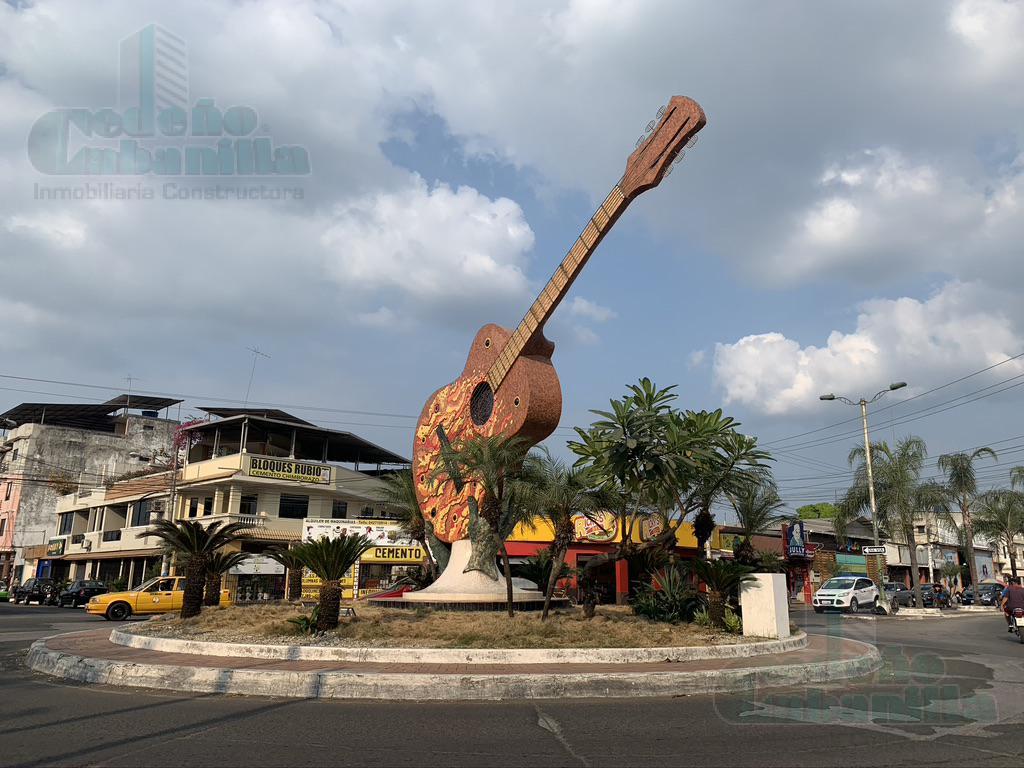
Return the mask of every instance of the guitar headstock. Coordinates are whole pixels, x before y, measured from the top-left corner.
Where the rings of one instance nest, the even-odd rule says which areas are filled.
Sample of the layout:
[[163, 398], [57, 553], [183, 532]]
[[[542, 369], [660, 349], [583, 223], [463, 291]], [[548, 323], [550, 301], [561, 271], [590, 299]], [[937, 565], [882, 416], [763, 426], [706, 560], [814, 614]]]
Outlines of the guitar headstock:
[[658, 185], [671, 169], [672, 164], [686, 145], [695, 139], [696, 135], [706, 124], [705, 114], [697, 102], [685, 96], [674, 96], [659, 113], [656, 125], [649, 125], [650, 133], [638, 141], [636, 149], [628, 158], [625, 172], [619, 186], [626, 199], [631, 200], [643, 192]]

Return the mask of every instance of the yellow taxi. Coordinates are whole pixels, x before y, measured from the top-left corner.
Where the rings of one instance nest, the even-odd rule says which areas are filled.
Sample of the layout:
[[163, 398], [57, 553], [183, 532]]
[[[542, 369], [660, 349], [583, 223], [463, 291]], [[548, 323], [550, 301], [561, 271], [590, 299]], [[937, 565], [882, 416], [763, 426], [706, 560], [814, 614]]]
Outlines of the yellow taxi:
[[[158, 614], [179, 611], [182, 607], [185, 580], [184, 576], [154, 577], [143, 583], [136, 590], [103, 594], [95, 596], [86, 604], [86, 612], [110, 620], [123, 621], [133, 614], [145, 615]], [[221, 590], [220, 606], [232, 605], [229, 590]]]

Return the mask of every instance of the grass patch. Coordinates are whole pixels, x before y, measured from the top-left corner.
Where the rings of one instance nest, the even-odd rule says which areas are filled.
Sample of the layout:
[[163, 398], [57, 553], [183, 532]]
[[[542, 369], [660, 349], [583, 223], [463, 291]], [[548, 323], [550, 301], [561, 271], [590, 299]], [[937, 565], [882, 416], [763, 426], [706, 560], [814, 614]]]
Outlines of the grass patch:
[[290, 605], [272, 605], [205, 608], [200, 616], [182, 621], [173, 613], [133, 627], [133, 631], [160, 636], [226, 642], [384, 647], [486, 648], [560, 648], [701, 646], [742, 642], [744, 638], [689, 624], [665, 624], [634, 616], [628, 608], [612, 606], [601, 607], [593, 620], [586, 620], [579, 609], [558, 610], [542, 623], [539, 612], [522, 612], [511, 618], [501, 612], [445, 612], [422, 608], [411, 610], [356, 606], [357, 617], [343, 617], [337, 631], [318, 636], [302, 635], [287, 620], [309, 611]]

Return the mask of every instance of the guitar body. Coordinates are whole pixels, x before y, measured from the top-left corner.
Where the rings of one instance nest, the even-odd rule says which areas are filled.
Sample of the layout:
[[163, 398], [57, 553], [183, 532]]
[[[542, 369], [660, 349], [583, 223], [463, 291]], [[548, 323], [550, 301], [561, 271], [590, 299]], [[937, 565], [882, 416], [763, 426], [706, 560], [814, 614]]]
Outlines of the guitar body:
[[417, 498], [425, 520], [433, 524], [435, 535], [444, 542], [453, 542], [468, 537], [469, 499], [480, 494], [474, 483], [468, 482], [460, 486], [446, 478], [434, 475], [442, 464], [442, 453], [446, 443], [455, 443], [474, 436], [516, 436], [539, 442], [551, 434], [560, 421], [562, 400], [559, 380], [550, 359], [555, 346], [541, 335], [518, 357], [497, 391], [491, 392], [486, 376], [512, 334], [500, 326], [488, 324], [478, 332], [471, 347], [464, 370], [457, 380], [433, 393], [424, 406], [416, 427], [413, 451], [413, 468]]
[[476, 436], [512, 435], [536, 443], [551, 435], [561, 416], [561, 386], [550, 359], [555, 346], [542, 335], [543, 327], [609, 229], [637, 195], [658, 185], [706, 123], [704, 112], [696, 102], [684, 96], [673, 96], [640, 138], [628, 158], [624, 175], [597, 209], [514, 333], [491, 323], [480, 330], [475, 337], [462, 375], [453, 383], [436, 391], [428, 400], [417, 422], [413, 450], [413, 472], [417, 499], [425, 521], [431, 523], [438, 538], [449, 543], [468, 538], [470, 499], [481, 501], [477, 486], [442, 471], [448, 446]]

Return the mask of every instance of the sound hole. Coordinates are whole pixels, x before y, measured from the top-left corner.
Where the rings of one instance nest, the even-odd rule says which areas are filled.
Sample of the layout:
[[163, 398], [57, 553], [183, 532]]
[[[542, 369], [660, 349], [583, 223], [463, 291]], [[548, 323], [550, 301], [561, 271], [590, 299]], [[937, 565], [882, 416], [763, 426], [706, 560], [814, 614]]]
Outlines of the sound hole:
[[494, 400], [493, 392], [488, 382], [484, 381], [477, 385], [472, 394], [470, 405], [470, 415], [475, 425], [482, 426], [488, 422], [493, 412]]

